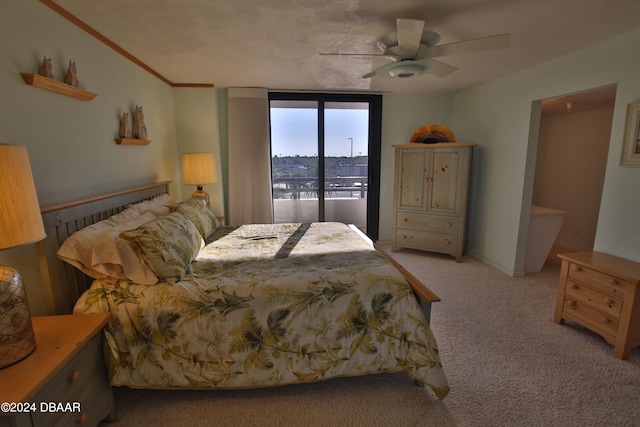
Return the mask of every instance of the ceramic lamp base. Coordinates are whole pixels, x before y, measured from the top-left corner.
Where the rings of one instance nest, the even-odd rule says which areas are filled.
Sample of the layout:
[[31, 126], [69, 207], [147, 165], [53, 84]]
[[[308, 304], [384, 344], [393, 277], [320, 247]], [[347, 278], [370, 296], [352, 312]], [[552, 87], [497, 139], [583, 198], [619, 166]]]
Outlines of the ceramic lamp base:
[[0, 368], [4, 368], [25, 358], [35, 350], [35, 341], [27, 299], [22, 277], [15, 269], [5, 266], [0, 266]]
[[198, 187], [198, 190], [192, 194], [191, 198], [200, 200], [208, 207], [210, 207], [210, 198], [208, 194], [204, 191], [203, 191], [201, 187]]

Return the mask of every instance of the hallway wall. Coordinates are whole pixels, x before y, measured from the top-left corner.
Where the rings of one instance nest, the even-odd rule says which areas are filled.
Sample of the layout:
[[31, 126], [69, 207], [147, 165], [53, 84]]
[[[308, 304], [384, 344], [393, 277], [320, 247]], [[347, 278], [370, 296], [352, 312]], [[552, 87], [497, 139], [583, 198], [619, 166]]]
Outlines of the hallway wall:
[[605, 173], [613, 113], [613, 107], [577, 112], [543, 116], [541, 121], [532, 204], [567, 211], [563, 226], [556, 241], [557, 245], [571, 251], [592, 250], [594, 244]]

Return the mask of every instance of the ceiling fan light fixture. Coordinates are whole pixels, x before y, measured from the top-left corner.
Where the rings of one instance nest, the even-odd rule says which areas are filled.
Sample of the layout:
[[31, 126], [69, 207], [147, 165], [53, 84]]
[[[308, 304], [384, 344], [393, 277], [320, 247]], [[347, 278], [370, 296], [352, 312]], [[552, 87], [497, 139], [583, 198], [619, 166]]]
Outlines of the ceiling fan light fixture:
[[405, 61], [393, 62], [379, 68], [375, 72], [383, 77], [394, 78], [409, 78], [418, 76], [424, 73], [427, 73], [432, 71], [434, 67], [431, 63], [422, 61], [403, 60]]
[[394, 67], [389, 70], [389, 75], [392, 77], [404, 78], [408, 78], [418, 76], [422, 74], [425, 70], [424, 66], [420, 64], [410, 64], [408, 65], [402, 65]]

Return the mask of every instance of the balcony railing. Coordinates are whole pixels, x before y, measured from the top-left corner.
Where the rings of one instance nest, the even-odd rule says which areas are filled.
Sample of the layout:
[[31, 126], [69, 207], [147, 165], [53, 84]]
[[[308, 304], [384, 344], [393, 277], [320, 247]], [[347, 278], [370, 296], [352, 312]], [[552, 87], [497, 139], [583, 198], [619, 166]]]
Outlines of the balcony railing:
[[[319, 190], [318, 178], [306, 177], [273, 177], [273, 199], [317, 199]], [[325, 184], [324, 195], [325, 199], [334, 198], [366, 198], [367, 194], [368, 186], [367, 176], [347, 176], [343, 177], [325, 177]]]

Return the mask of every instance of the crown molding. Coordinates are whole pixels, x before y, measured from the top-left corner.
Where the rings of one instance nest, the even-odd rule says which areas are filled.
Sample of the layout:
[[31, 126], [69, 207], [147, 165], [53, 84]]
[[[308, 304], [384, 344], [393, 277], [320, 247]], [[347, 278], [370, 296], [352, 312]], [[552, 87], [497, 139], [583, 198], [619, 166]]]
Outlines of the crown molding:
[[174, 83], [169, 80], [118, 45], [106, 37], [90, 26], [85, 23], [69, 12], [51, 0], [41, 0], [39, 1], [63, 17], [100, 41], [120, 54], [145, 70], [167, 84], [172, 87], [214, 87], [214, 84], [206, 84]]

